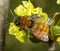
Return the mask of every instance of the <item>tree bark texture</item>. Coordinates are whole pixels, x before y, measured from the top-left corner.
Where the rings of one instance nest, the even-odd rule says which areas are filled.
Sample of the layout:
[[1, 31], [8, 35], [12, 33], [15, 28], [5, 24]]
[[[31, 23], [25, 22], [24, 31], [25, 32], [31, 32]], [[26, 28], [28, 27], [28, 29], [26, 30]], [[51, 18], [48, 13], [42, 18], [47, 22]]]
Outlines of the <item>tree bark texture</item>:
[[5, 30], [4, 26], [5, 26], [8, 13], [9, 1], [10, 0], [0, 0], [0, 51], [4, 51], [4, 47], [5, 35]]

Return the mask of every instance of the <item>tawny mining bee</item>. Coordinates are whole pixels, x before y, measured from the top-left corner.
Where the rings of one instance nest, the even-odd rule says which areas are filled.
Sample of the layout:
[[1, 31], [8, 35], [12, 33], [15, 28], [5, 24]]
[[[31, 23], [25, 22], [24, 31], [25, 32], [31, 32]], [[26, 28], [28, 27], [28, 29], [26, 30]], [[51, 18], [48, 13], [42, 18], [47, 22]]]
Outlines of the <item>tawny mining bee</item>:
[[[32, 15], [31, 17], [23, 16], [15, 18], [14, 24], [15, 23], [18, 27], [19, 25], [21, 29], [26, 31], [27, 32], [28, 32], [32, 35], [30, 36], [35, 36], [32, 38], [30, 37], [30, 40], [34, 41], [35, 43], [37, 39], [38, 40], [40, 41], [40, 40], [44, 41], [48, 41], [49, 40], [48, 35], [49, 30], [49, 26], [44, 24], [45, 23], [40, 22], [36, 22], [37, 18], [41, 18], [37, 15]], [[33, 40], [36, 39], [35, 41]]]

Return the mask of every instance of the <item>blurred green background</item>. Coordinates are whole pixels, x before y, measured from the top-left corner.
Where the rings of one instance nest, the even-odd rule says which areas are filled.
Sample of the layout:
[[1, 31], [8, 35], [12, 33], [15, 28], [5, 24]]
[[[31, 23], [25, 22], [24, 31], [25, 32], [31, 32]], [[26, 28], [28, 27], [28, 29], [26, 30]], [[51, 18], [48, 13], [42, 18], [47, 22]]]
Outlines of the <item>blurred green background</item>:
[[[5, 44], [5, 51], [48, 51], [48, 44], [46, 43], [41, 43], [43, 42], [37, 43], [38, 44], [32, 43], [29, 39], [27, 42], [23, 43], [19, 42], [16, 38], [8, 33], [8, 30], [9, 26], [7, 26], [6, 31]], [[41, 8], [42, 6], [43, 12], [46, 12], [50, 18], [51, 17], [52, 17], [55, 12], [60, 12], [60, 5], [58, 5], [56, 4], [56, 0], [31, 0], [31, 1], [34, 5], [36, 7], [40, 6]], [[13, 19], [13, 17], [11, 13], [10, 12], [10, 8], [12, 11], [20, 4], [22, 4], [22, 0], [10, 0], [9, 10], [8, 19], [7, 17], [7, 22], [10, 23]], [[56, 49], [57, 47], [56, 51], [60, 51], [60, 46], [57, 45]]]

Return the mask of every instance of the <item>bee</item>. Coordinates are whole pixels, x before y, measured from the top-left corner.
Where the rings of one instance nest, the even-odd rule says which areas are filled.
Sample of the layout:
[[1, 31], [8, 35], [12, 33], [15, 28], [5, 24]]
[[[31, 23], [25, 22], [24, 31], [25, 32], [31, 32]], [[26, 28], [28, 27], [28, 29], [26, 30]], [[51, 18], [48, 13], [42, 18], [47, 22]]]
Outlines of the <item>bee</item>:
[[39, 42], [40, 40], [44, 41], [48, 41], [49, 40], [48, 36], [49, 28], [48, 26], [41, 22], [36, 22], [37, 19], [40, 19], [40, 17], [36, 15], [32, 15], [31, 17], [25, 16], [17, 17], [14, 22], [17, 26], [20, 26], [21, 30], [25, 30], [23, 31], [28, 32], [32, 35], [30, 36], [33, 36], [33, 38], [30, 37], [30, 40], [34, 42]]
[[[54, 18], [52, 18], [49, 20], [47, 26], [45, 23], [41, 22], [37, 22], [35, 21], [41, 18], [37, 15], [36, 14], [31, 16], [32, 17], [27, 16], [23, 16], [15, 18], [14, 22], [16, 26], [20, 26], [21, 30], [24, 30], [25, 32], [29, 32], [30, 36], [30, 40], [35, 43], [42, 42], [40, 41], [47, 42], [48, 42], [50, 48], [48, 49], [52, 51], [55, 50], [55, 41], [57, 37], [59, 36], [56, 35], [52, 40], [51, 33], [50, 27], [51, 29], [50, 25], [56, 20], [53, 20], [58, 18], [54, 16], [60, 15], [59, 11], [58, 13], [55, 13], [53, 17]], [[55, 40], [54, 39], [55, 37]]]
[[[45, 24], [42, 22], [37, 22], [35, 21], [41, 18], [42, 17], [40, 17], [36, 14], [35, 14], [31, 16], [24, 16], [16, 17], [14, 20], [15, 25], [20, 27], [20, 30], [24, 30], [27, 34], [28, 31], [30, 35], [30, 40], [35, 43], [42, 41], [49, 41], [48, 33], [49, 31], [49, 26]], [[12, 13], [12, 11], [10, 12]], [[12, 14], [12, 15], [13, 15], [14, 14]]]

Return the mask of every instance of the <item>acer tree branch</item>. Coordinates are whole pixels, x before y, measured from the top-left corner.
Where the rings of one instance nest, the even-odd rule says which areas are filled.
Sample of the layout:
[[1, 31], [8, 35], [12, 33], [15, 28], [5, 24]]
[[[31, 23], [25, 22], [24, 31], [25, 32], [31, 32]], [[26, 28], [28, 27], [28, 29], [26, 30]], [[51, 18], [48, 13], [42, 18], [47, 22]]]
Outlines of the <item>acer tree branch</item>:
[[6, 23], [6, 21], [8, 13], [6, 12], [8, 12], [9, 0], [0, 0], [0, 51], [4, 51], [4, 46], [5, 34], [5, 30], [4, 26]]

